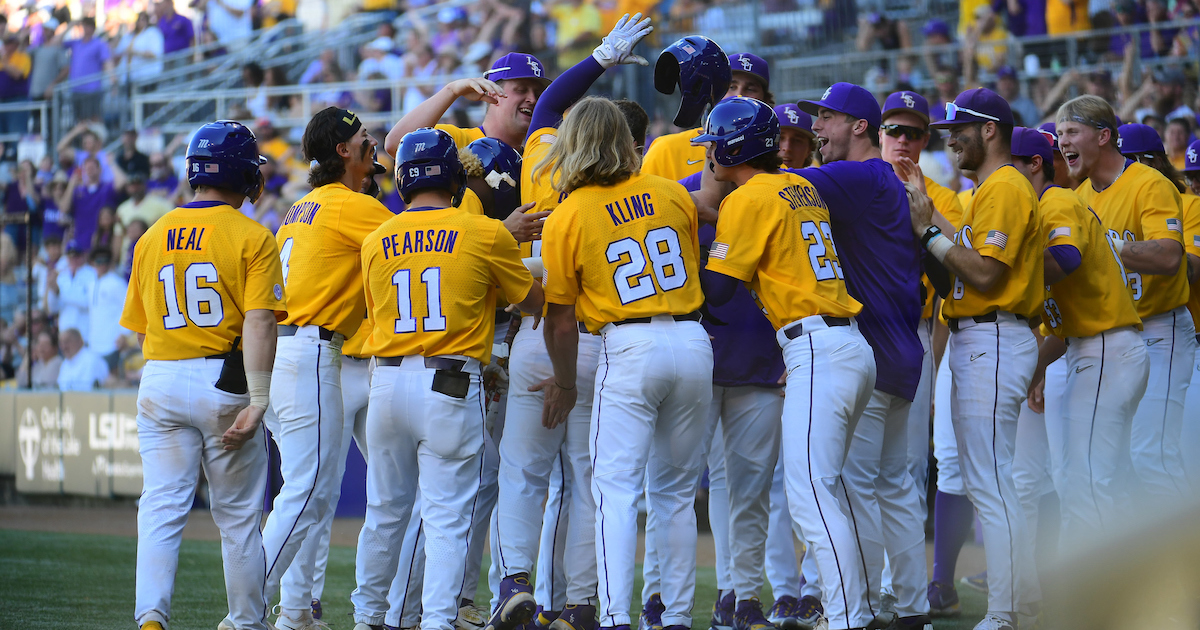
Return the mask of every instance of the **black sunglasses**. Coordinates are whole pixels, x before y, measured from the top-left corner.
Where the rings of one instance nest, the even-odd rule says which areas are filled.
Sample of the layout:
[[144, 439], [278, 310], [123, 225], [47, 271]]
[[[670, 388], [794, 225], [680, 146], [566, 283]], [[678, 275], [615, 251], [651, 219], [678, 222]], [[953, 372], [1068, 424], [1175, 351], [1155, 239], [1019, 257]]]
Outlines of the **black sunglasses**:
[[926, 137], [928, 133], [926, 129], [910, 126], [895, 124], [884, 124], [879, 127], [886, 134], [891, 137], [898, 138], [903, 135], [907, 137], [910, 141], [918, 141]]

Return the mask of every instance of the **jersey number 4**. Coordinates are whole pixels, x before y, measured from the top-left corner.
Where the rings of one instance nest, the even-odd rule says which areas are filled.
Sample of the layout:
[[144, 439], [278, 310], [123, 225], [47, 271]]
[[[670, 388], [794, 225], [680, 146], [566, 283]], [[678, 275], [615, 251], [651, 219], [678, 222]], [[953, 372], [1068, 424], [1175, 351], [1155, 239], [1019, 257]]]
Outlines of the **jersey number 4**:
[[[663, 292], [680, 288], [686, 283], [687, 275], [678, 234], [671, 227], [662, 227], [648, 231], [641, 244], [630, 236], [611, 243], [606, 250], [606, 258], [609, 263], [622, 263], [615, 268], [613, 278], [617, 293], [623, 306], [656, 294], [655, 280]], [[647, 271], [647, 257], [652, 267], [653, 281]]]
[[[398, 315], [394, 322], [394, 334], [417, 333], [417, 320], [414, 314], [411, 289], [412, 271], [408, 269], [399, 269], [392, 275], [392, 283], [396, 288], [397, 311]], [[421, 329], [426, 332], [435, 331], [446, 331], [447, 321], [442, 312], [440, 280], [441, 268], [431, 266], [420, 273], [420, 282], [425, 285], [428, 316], [421, 318]]]
[[[164, 328], [168, 330], [183, 328], [190, 322], [197, 327], [214, 327], [219, 325], [223, 319], [223, 304], [221, 294], [212, 286], [218, 282], [217, 270], [213, 262], [191, 263], [184, 272], [183, 292], [186, 314], [180, 308], [174, 264], [165, 265], [157, 276], [163, 286], [167, 314], [163, 318]], [[201, 279], [205, 284], [200, 284]]]

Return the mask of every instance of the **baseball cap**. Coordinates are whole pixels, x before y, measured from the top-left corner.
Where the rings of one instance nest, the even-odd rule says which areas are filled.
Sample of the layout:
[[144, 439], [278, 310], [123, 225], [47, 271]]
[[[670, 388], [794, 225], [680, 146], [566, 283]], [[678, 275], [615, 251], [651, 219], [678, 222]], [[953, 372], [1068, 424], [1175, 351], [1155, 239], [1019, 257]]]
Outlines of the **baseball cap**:
[[756, 76], [764, 83], [764, 89], [769, 89], [769, 71], [767, 62], [760, 57], [751, 53], [737, 53], [729, 57], [730, 67], [732, 72], [745, 72]]
[[1122, 154], [1138, 154], [1160, 152], [1166, 152], [1163, 143], [1157, 132], [1150, 126], [1137, 123], [1131, 123], [1119, 126], [1117, 145]]
[[950, 29], [947, 23], [943, 20], [934, 18], [927, 21], [923, 27], [922, 32], [925, 37], [929, 37], [935, 35], [940, 35], [949, 38], [950, 36]]
[[781, 127], [787, 127], [797, 129], [811, 136], [815, 135], [811, 131], [812, 120], [811, 116], [807, 113], [799, 109], [795, 104], [788, 103], [773, 107], [774, 111], [779, 121]]
[[537, 80], [548, 86], [551, 81], [547, 76], [544, 66], [535, 56], [525, 53], [514, 52], [505, 55], [496, 60], [488, 71], [484, 73], [484, 77], [493, 81], [527, 78]]
[[1055, 122], [1045, 122], [1037, 127], [1037, 130], [1042, 133], [1051, 144], [1053, 150], [1056, 151], [1061, 152], [1058, 141]]
[[1196, 172], [1200, 171], [1200, 140], [1194, 140], [1189, 145], [1185, 154], [1185, 164], [1182, 172]]
[[884, 104], [881, 119], [885, 119], [894, 113], [907, 112], [915, 114], [924, 120], [927, 125], [930, 121], [929, 106], [927, 100], [917, 92], [903, 90], [889, 95]]
[[1002, 124], [1014, 125], [1014, 119], [1009, 104], [995, 92], [986, 88], [977, 88], [961, 92], [953, 102], [946, 104], [945, 120], [933, 123], [931, 127], [946, 128], [968, 123], [977, 123], [996, 122]]
[[825, 108], [862, 119], [866, 120], [870, 126], [878, 128], [881, 123], [881, 115], [878, 103], [872, 94], [863, 87], [849, 83], [841, 82], [834, 84], [827, 89], [819, 101], [801, 101], [797, 104], [800, 109], [812, 115], [817, 115], [820, 108]]
[[1044, 161], [1049, 162], [1053, 161], [1053, 148], [1049, 140], [1040, 130], [1021, 127], [1014, 127], [1011, 142], [1011, 155], [1023, 157], [1041, 156]]
[[83, 248], [76, 242], [73, 240], [66, 245], [65, 250], [67, 254], [80, 254], [85, 252], [84, 248]]
[[1017, 79], [1017, 72], [1012, 66], [1004, 65], [996, 69], [996, 75], [998, 79], [1002, 78]]

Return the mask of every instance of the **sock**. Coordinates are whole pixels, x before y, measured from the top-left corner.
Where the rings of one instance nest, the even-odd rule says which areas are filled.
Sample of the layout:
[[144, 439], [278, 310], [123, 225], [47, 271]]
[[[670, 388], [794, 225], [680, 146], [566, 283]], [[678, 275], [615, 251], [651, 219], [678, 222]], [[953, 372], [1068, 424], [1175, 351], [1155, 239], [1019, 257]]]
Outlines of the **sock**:
[[953, 584], [957, 560], [961, 549], [972, 532], [974, 515], [973, 505], [966, 496], [944, 493], [939, 491], [936, 496], [935, 505], [935, 521], [933, 581]]

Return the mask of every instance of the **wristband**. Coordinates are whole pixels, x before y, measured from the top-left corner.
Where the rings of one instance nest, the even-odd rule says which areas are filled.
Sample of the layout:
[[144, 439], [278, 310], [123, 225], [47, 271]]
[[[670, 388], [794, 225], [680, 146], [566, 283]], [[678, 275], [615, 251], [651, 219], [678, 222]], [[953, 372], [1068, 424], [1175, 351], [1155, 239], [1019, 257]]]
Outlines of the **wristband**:
[[555, 386], [560, 389], [564, 391], [570, 391], [575, 389], [575, 384], [570, 387], [564, 387], [556, 381], [555, 382]]
[[1115, 252], [1119, 257], [1122, 253], [1125, 242], [1124, 240], [1116, 238], [1111, 238], [1112, 242]]
[[257, 407], [265, 411], [268, 407], [269, 401], [269, 394], [271, 379], [271, 371], [247, 371], [246, 375], [248, 391], [250, 398], [249, 406]]
[[937, 235], [943, 235], [943, 233], [939, 227], [935, 225], [931, 225], [922, 235], [921, 242], [922, 247], [928, 249], [930, 241], [932, 241]]
[[943, 234], [939, 233], [933, 237], [927, 246], [927, 249], [940, 263], [943, 262], [948, 252], [954, 247], [954, 243], [947, 237]]

